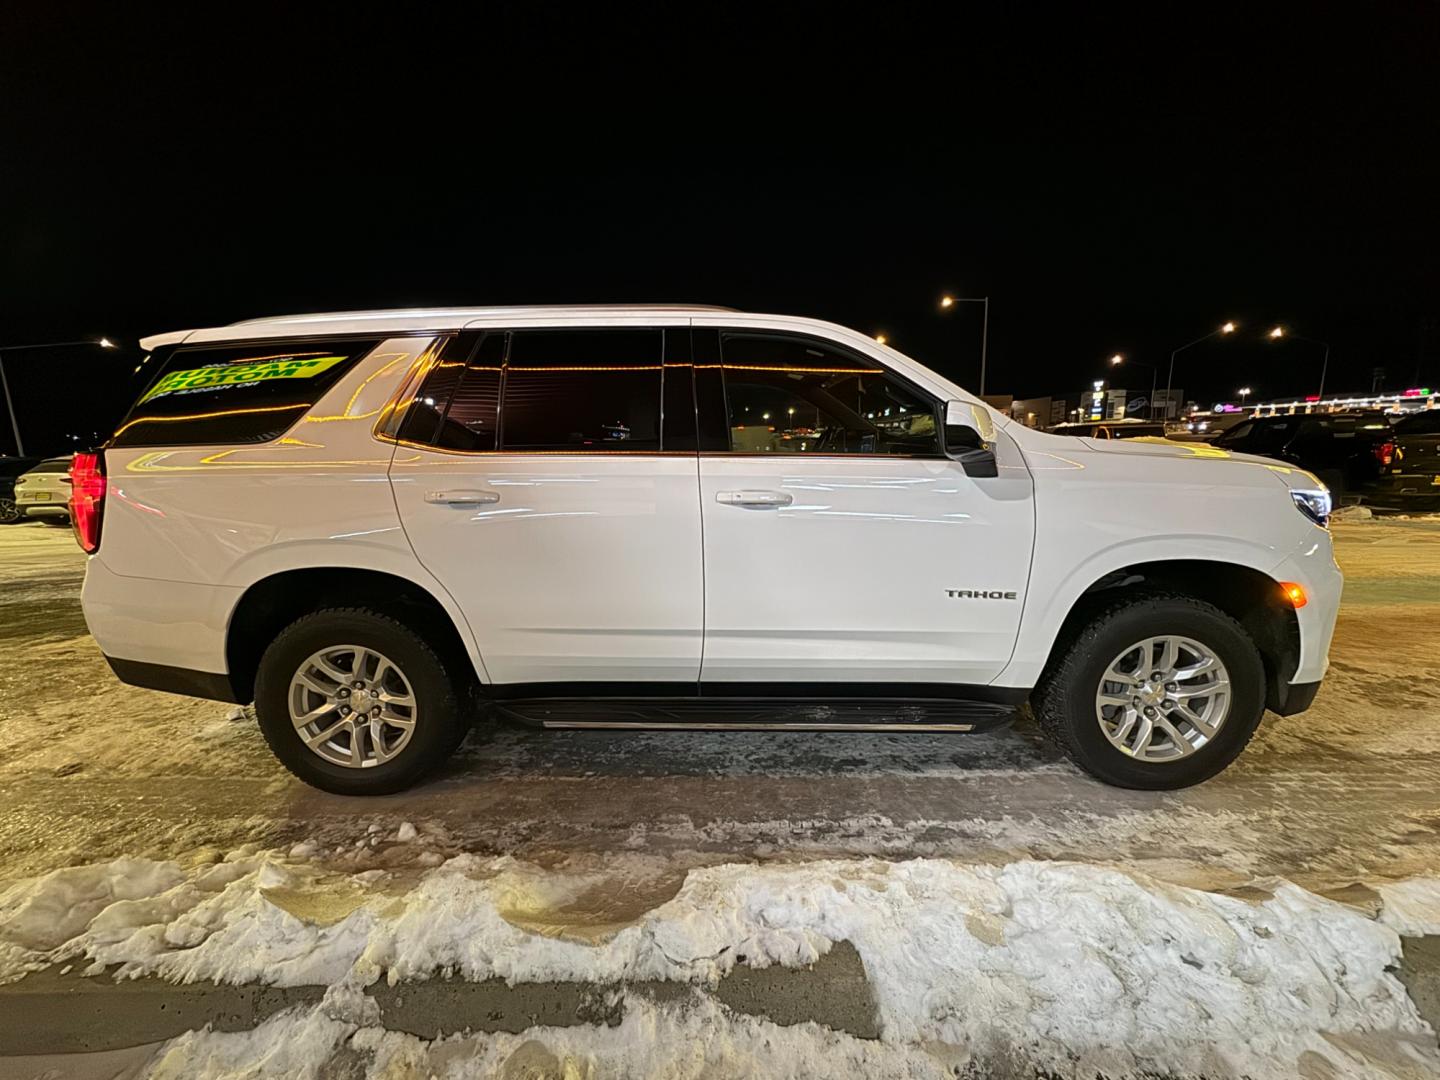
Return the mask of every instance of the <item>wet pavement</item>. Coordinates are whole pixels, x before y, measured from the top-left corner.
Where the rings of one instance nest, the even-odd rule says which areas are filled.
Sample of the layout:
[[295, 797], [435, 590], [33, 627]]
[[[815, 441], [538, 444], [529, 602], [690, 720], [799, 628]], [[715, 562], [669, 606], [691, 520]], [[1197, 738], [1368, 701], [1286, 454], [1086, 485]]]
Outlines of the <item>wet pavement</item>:
[[403, 820], [423, 825], [437, 852], [509, 853], [543, 865], [603, 865], [607, 852], [663, 856], [669, 870], [636, 893], [647, 905], [688, 867], [716, 862], [856, 855], [953, 857], [982, 862], [1034, 857], [1120, 863], [1177, 882], [1213, 888], [1249, 887], [1277, 875], [1332, 894], [1353, 884], [1434, 872], [1440, 857], [1440, 522], [1376, 522], [1336, 526], [1337, 549], [1348, 580], [1328, 678], [1312, 711], [1289, 719], [1268, 716], [1250, 749], [1227, 773], [1205, 785], [1178, 793], [1125, 792], [1090, 781], [1042, 742], [1023, 712], [1008, 729], [982, 735], [545, 732], [507, 726], [475, 732], [443, 775], [410, 793], [379, 799], [340, 798], [305, 788], [274, 762], [249, 716], [231, 720], [229, 706], [125, 687], [114, 679], [85, 630], [78, 602], [84, 559], [66, 531], [37, 524], [0, 528], [0, 881], [124, 854], [184, 858], [254, 843], [272, 847], [307, 841], [322, 851], [349, 850], [375, 826], [391, 832]]

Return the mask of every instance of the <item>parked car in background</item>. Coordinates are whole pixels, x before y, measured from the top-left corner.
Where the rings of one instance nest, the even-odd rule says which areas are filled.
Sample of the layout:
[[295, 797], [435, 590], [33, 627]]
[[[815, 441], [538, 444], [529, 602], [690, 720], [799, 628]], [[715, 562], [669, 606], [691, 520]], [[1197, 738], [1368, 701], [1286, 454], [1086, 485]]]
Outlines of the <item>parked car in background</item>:
[[69, 508], [71, 455], [43, 460], [17, 478], [14, 487], [14, 499], [17, 510], [26, 517], [44, 520], [59, 524], [67, 524], [70, 519]]
[[1315, 473], [1332, 491], [1354, 493], [1386, 476], [1394, 468], [1395, 438], [1390, 424], [1382, 413], [1357, 413], [1305, 414], [1252, 418], [1223, 433], [1212, 445], [1228, 450], [1274, 458]]
[[0, 456], [0, 525], [17, 523], [23, 519], [23, 515], [17, 506], [15, 500], [15, 483], [20, 476], [38, 463], [39, 459], [27, 457]]
[[1368, 486], [1363, 495], [1367, 503], [1386, 509], [1424, 511], [1440, 510], [1440, 409], [1431, 409], [1399, 419], [1393, 426], [1395, 448], [1393, 468]]
[[1102, 421], [1085, 421], [1060, 424], [1049, 429], [1052, 434], [1103, 439], [1120, 439], [1144, 437], [1166, 437], [1165, 425], [1159, 421], [1151, 422], [1134, 419], [1119, 419]]
[[1201, 442], [1212, 442], [1222, 434], [1250, 418], [1249, 413], [1235, 412], [1207, 413], [1194, 413], [1165, 422], [1166, 437], [1178, 441]]

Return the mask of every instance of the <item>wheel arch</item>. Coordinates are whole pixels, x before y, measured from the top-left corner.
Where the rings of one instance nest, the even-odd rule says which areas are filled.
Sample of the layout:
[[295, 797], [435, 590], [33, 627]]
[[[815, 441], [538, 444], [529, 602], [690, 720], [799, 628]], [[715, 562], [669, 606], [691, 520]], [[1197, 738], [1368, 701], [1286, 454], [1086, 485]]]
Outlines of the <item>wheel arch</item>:
[[1163, 558], [1124, 564], [1094, 579], [1075, 597], [1051, 642], [1045, 662], [1046, 667], [1098, 607], [1109, 602], [1125, 590], [1142, 591], [1156, 589], [1177, 592], [1214, 605], [1239, 622], [1259, 650], [1265, 670], [1267, 708], [1282, 712], [1292, 675], [1297, 671], [1300, 655], [1300, 627], [1293, 605], [1287, 602], [1277, 580], [1264, 571], [1240, 563], [1194, 558]]
[[231, 611], [226, 630], [225, 649], [228, 676], [237, 701], [253, 701], [255, 677], [263, 651], [281, 630], [305, 614], [328, 607], [365, 605], [387, 613], [407, 623], [427, 638], [449, 667], [478, 684], [483, 680], [483, 668], [468, 640], [468, 631], [444, 602], [423, 585], [395, 573], [368, 568], [336, 566], [315, 566], [276, 571], [248, 585]]

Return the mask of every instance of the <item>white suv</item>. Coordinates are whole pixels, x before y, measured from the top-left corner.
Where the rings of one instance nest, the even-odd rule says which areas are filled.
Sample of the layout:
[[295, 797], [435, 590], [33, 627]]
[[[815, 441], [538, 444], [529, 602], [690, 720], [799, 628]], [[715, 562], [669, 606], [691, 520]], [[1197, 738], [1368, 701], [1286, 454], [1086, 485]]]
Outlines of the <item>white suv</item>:
[[342, 793], [395, 792], [434, 769], [461, 740], [473, 713], [495, 705], [551, 727], [697, 726], [973, 730], [1003, 722], [1027, 697], [1041, 726], [1085, 769], [1114, 785], [1175, 788], [1211, 777], [1242, 751], [1266, 707], [1285, 715], [1308, 707], [1323, 675], [1342, 584], [1326, 528], [1329, 493], [1307, 472], [1198, 444], [1065, 438], [1016, 425], [952, 383], [865, 335], [825, 322], [703, 307], [633, 306], [386, 311], [273, 318], [148, 338], [150, 386], [101, 452], [76, 456], [72, 519], [90, 560], [82, 599], [89, 626], [119, 678], [138, 685], [254, 705], [264, 735], [283, 764], [312, 785]]

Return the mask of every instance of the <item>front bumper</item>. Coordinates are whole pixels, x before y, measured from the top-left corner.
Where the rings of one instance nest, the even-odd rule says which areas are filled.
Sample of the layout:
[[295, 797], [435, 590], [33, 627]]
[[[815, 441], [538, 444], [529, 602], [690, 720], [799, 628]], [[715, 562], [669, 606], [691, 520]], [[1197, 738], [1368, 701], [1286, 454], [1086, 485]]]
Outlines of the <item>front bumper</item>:
[[1292, 690], [1298, 685], [1318, 684], [1328, 670], [1328, 655], [1340, 604], [1344, 577], [1334, 558], [1332, 537], [1327, 530], [1315, 527], [1309, 536], [1270, 573], [1278, 581], [1297, 582], [1305, 591], [1307, 603], [1295, 610], [1300, 637], [1298, 662], [1288, 681]]

